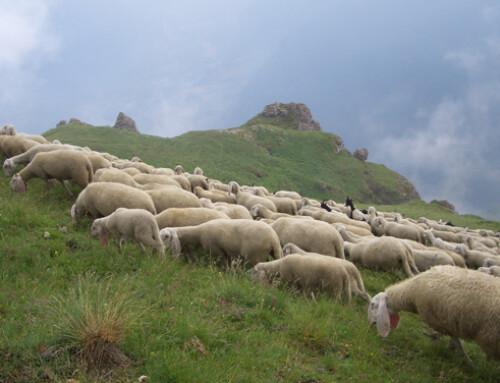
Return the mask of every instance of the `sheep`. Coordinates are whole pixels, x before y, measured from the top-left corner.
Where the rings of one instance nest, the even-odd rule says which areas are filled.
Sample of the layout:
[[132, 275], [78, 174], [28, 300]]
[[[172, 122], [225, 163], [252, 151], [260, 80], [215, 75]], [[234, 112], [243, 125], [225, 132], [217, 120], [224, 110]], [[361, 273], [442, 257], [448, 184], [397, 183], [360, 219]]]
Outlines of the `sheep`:
[[17, 134], [15, 127], [11, 124], [5, 124], [0, 131], [0, 135], [8, 135], [13, 136]]
[[132, 209], [137, 208], [146, 210], [153, 214], [157, 213], [152, 199], [146, 192], [120, 183], [108, 182], [95, 182], [88, 185], [78, 196], [75, 203], [71, 208], [71, 218], [76, 225], [87, 212], [94, 218], [108, 216], [116, 210], [121, 207]]
[[412, 255], [416, 266], [420, 272], [425, 271], [436, 265], [455, 265], [455, 263], [451, 256], [443, 251], [429, 250], [423, 250], [411, 249]]
[[130, 161], [120, 162], [114, 161], [116, 162], [112, 162], [112, 166], [119, 169], [131, 168], [135, 168], [141, 171], [142, 173], [151, 174], [154, 168], [150, 165], [140, 162], [134, 162]]
[[443, 231], [454, 232], [455, 233], [461, 229], [455, 227], [443, 224], [439, 224], [438, 222], [430, 220], [424, 217], [420, 217], [417, 222], [424, 223], [429, 227], [427, 228], [437, 230]]
[[468, 267], [477, 269], [483, 265], [486, 259], [495, 258], [492, 254], [480, 251], [474, 250], [469, 250], [466, 246], [462, 245], [457, 245], [454, 250], [463, 257]]
[[[261, 218], [275, 220], [282, 217], [292, 217], [288, 214], [284, 213], [275, 213], [270, 210], [264, 206], [260, 204], [254, 204], [250, 210], [250, 213], [253, 218]], [[305, 217], [299, 216], [293, 216], [294, 217], [298, 217], [303, 218]]]
[[136, 182], [142, 185], [153, 183], [162, 184], [176, 187], [180, 190], [182, 188], [180, 184], [170, 176], [157, 175], [141, 173], [136, 174], [132, 177]]
[[216, 189], [206, 190], [199, 186], [193, 188], [193, 193], [200, 198], [206, 198], [214, 202], [225, 202], [233, 204], [236, 204], [236, 197], [233, 195], [228, 195], [226, 192], [220, 191]]
[[319, 220], [332, 224], [345, 224], [365, 229], [369, 231], [371, 230], [370, 226], [365, 222], [358, 221], [348, 218], [345, 214], [336, 212], [328, 212], [323, 209], [318, 209], [307, 205], [301, 208], [298, 212], [299, 215], [307, 215]]
[[379, 237], [365, 240], [355, 244], [347, 242], [344, 243], [344, 250], [354, 264], [376, 270], [389, 270], [402, 269], [406, 275], [410, 277], [419, 272], [412, 256], [411, 249], [398, 239], [393, 237]]
[[133, 239], [138, 242], [143, 252], [145, 252], [145, 246], [151, 246], [157, 250], [164, 257], [164, 247], [160, 238], [158, 225], [152, 213], [143, 209], [135, 209], [119, 208], [108, 216], [94, 220], [91, 227], [91, 234], [93, 238], [99, 236], [103, 245], [108, 246], [108, 233], [110, 233], [115, 237], [121, 253], [123, 244], [129, 239]]
[[[360, 273], [357, 267], [351, 262], [347, 260], [332, 257], [335, 261], [342, 265], [348, 273], [351, 290], [352, 295], [357, 296], [369, 303], [371, 298], [369, 294], [366, 293], [363, 281]], [[283, 248], [283, 254], [285, 257], [291, 254], [303, 254], [312, 255], [316, 254], [322, 256], [324, 256], [317, 253], [309, 253], [292, 243], [287, 243]]]
[[233, 190], [236, 197], [237, 204], [245, 206], [249, 211], [253, 205], [259, 203], [266, 207], [273, 212], [277, 212], [277, 209], [274, 203], [267, 198], [254, 195], [248, 192], [244, 192], [240, 187], [237, 182], [231, 181], [228, 185], [228, 195], [232, 194]]
[[406, 243], [410, 247], [413, 253], [414, 249], [418, 250], [427, 251], [437, 251], [446, 253], [447, 255], [451, 257], [455, 265], [463, 268], [467, 268], [464, 258], [460, 255], [453, 251], [432, 246], [427, 246], [423, 244], [410, 240], [403, 239], [402, 241]]
[[191, 193], [182, 189], [174, 187], [169, 186], [165, 186], [158, 189], [149, 190], [145, 190], [147, 194], [149, 194], [153, 201], [157, 212], [159, 213], [167, 209], [174, 207], [180, 208], [189, 207], [202, 207], [201, 203], [198, 197]]
[[494, 265], [496, 266], [500, 266], [500, 257], [489, 257], [491, 258], [486, 258], [483, 263], [484, 268], [485, 267], [489, 267]]
[[176, 165], [174, 169], [174, 173], [177, 175], [181, 175], [185, 172], [182, 166], [178, 164], [179, 165]]
[[491, 247], [486, 245], [479, 241], [479, 238], [474, 238], [470, 236], [469, 236], [465, 238], [464, 243], [469, 246], [470, 250], [476, 250], [484, 252], [488, 252], [491, 254], [495, 255], [499, 255], [498, 251], [496, 246]]
[[335, 257], [345, 259], [344, 253], [343, 242], [342, 238], [335, 228], [325, 222], [313, 220], [306, 220], [282, 217], [278, 219], [270, 225], [273, 230], [275, 230], [279, 237], [282, 246], [289, 242], [294, 243], [305, 251], [318, 253]]
[[32, 161], [35, 155], [41, 152], [48, 152], [58, 150], [63, 150], [65, 149], [72, 150], [75, 148], [71, 145], [51, 144], [40, 144], [32, 147], [25, 152], [7, 159], [3, 162], [3, 172], [5, 176], [10, 176], [15, 168], [19, 165], [25, 165]]
[[180, 175], [174, 174], [174, 175], [169, 178], [171, 178], [176, 181], [178, 182], [182, 189], [191, 192], [191, 184], [188, 179], [185, 175]]
[[157, 222], [160, 229], [168, 227], [195, 226], [208, 221], [216, 219], [230, 219], [227, 215], [222, 212], [208, 208], [200, 207], [189, 207], [187, 208], [170, 208], [161, 212], [155, 216]]
[[15, 136], [25, 139], [27, 139], [43, 144], [45, 144], [49, 142], [43, 136], [39, 135], [35, 135], [23, 133], [17, 133], [17, 132], [14, 126], [10, 124], [5, 124], [0, 131], [0, 135], [4, 135]]
[[425, 238], [432, 246], [447, 250], [454, 251], [455, 251], [456, 244], [452, 244], [439, 238], [436, 238], [433, 234], [433, 229], [430, 229], [425, 231]]
[[485, 267], [481, 267], [477, 270], [479, 271], [487, 274], [492, 275], [496, 277], [500, 277], [500, 266], [496, 265], [492, 265], [492, 266]]
[[424, 243], [424, 239], [420, 236], [420, 232], [416, 228], [394, 222], [388, 222], [385, 218], [381, 217], [377, 217], [370, 222], [372, 229], [373, 233], [378, 236], [386, 235], [398, 238], [405, 239], [410, 239], [414, 241]]
[[175, 174], [173, 170], [169, 168], [154, 168], [152, 174], [161, 175], [173, 176]]
[[364, 239], [369, 238], [373, 238], [374, 236], [372, 232], [355, 226], [347, 225], [346, 224], [342, 225], [332, 224], [332, 225], [339, 233], [345, 241], [350, 242], [356, 243]]
[[92, 165], [93, 170], [95, 176], [95, 172], [100, 169], [107, 169], [112, 168], [111, 162], [106, 159], [100, 155], [99, 154], [89, 153], [90, 154], [86, 154]]
[[240, 258], [252, 265], [267, 261], [271, 255], [275, 259], [282, 258], [282, 250], [277, 234], [264, 222], [235, 219], [215, 219], [196, 226], [173, 228], [165, 228], [160, 231], [161, 238], [167, 249], [171, 248], [173, 257], [177, 259], [183, 247], [190, 245], [203, 248], [208, 253], [217, 258], [228, 267], [234, 259]]
[[193, 172], [194, 175], [198, 175], [205, 176], [204, 172], [200, 167], [196, 167]]
[[321, 255], [290, 254], [286, 257], [269, 262], [263, 262], [256, 264], [252, 270], [253, 278], [262, 282], [271, 280], [277, 277], [289, 284], [296, 286], [306, 293], [325, 293], [329, 296], [337, 300], [342, 299], [343, 304], [349, 304], [351, 300], [351, 289], [349, 276], [345, 268], [330, 257]]
[[9, 158], [16, 156], [25, 152], [34, 146], [39, 145], [39, 143], [28, 139], [24, 139], [16, 135], [17, 136], [3, 135], [5, 136], [0, 135], [0, 153], [4, 158]]
[[193, 174], [194, 175], [188, 175], [187, 178], [190, 184], [190, 191], [194, 192], [194, 188], [196, 187], [200, 187], [205, 190], [209, 190], [209, 185], [205, 176], [201, 175], [197, 175]]
[[98, 182], [119, 183], [136, 188], [140, 189], [141, 185], [129, 174], [123, 170], [115, 168], [102, 168], [104, 169], [99, 169], [95, 172], [94, 177], [94, 182]]
[[135, 157], [132, 157], [130, 161], [133, 162], [141, 162], [141, 163], [143, 162], [142, 159], [141, 159], [137, 156], [133, 156]]
[[246, 207], [240, 205], [227, 203], [223, 202], [219, 202], [211, 203], [211, 201], [201, 197], [200, 202], [203, 202], [203, 206], [209, 208], [225, 213], [229, 218], [234, 219], [244, 219], [251, 220], [253, 219], [249, 211]]
[[131, 167], [130, 168], [118, 169], [116, 170], [119, 170], [128, 174], [133, 177], [134, 176], [137, 174], [145, 174], [147, 173], [142, 173], [139, 169]]
[[369, 324], [376, 324], [381, 337], [387, 337], [391, 328], [396, 328], [399, 323], [398, 311], [407, 311], [416, 314], [428, 325], [438, 332], [451, 337], [450, 344], [458, 347], [470, 362], [461, 344], [460, 338], [475, 341], [487, 356], [500, 361], [500, 280], [474, 270], [467, 270], [452, 266], [446, 265], [434, 267], [414, 277], [389, 287], [385, 291], [378, 294], [371, 300], [368, 311]]
[[298, 193], [294, 191], [283, 190], [279, 190], [274, 192], [273, 195], [278, 198], [282, 198], [284, 197], [299, 201], [302, 200], [302, 196]]
[[45, 181], [47, 191], [48, 189], [48, 179], [56, 179], [60, 181], [70, 199], [74, 196], [63, 181], [68, 180], [80, 186], [84, 189], [93, 179], [93, 171], [92, 166], [87, 156], [79, 152], [67, 150], [58, 150], [60, 151], [43, 152], [36, 154], [32, 161], [23, 169], [12, 177], [10, 186], [13, 190], [24, 193], [27, 189], [27, 181], [33, 178], [39, 178]]
[[278, 213], [284, 213], [290, 215], [296, 215], [297, 211], [296, 200], [284, 197], [280, 197], [280, 198], [272, 196], [268, 196], [267, 198], [273, 202], [276, 207]]

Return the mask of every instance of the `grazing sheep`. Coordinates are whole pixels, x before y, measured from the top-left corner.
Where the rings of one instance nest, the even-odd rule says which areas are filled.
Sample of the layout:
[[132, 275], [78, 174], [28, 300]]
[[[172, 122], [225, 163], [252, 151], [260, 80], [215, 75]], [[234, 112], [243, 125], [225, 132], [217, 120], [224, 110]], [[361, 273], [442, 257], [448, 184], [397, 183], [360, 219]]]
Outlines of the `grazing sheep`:
[[469, 268], [474, 268], [476, 269], [482, 266], [486, 260], [494, 257], [492, 254], [485, 252], [474, 250], [469, 250], [466, 246], [462, 245], [457, 245], [454, 250], [463, 257], [466, 263]]
[[160, 231], [160, 235], [165, 246], [172, 249], [172, 255], [177, 258], [181, 251], [181, 247], [185, 248], [189, 245], [202, 248], [208, 253], [216, 257], [229, 268], [231, 261], [241, 258], [252, 265], [269, 260], [270, 256], [276, 259], [282, 258], [282, 249], [277, 235], [267, 224], [259, 221], [218, 219], [206, 222], [196, 226], [173, 228], [165, 228]]
[[28, 139], [24, 139], [18, 136], [0, 135], [0, 154], [6, 158], [10, 158], [21, 154], [27, 151], [31, 148], [40, 144], [36, 142]]
[[109, 161], [105, 158], [98, 154], [90, 153], [87, 156], [91, 162], [94, 173], [94, 175], [96, 171], [100, 169], [107, 169], [112, 168], [111, 162]]
[[181, 184], [170, 176], [157, 175], [151, 174], [139, 173], [135, 175], [134, 174], [133, 178], [136, 182], [142, 185], [151, 184], [155, 183], [160, 184], [177, 187], [179, 189], [183, 188]]
[[301, 208], [298, 212], [299, 215], [305, 215], [310, 216], [316, 219], [332, 224], [344, 224], [354, 226], [365, 229], [368, 231], [371, 231], [370, 225], [365, 222], [358, 221], [348, 218], [345, 214], [337, 212], [329, 212], [323, 209], [319, 209], [306, 205], [305, 207]]
[[492, 266], [485, 267], [481, 267], [477, 270], [479, 271], [487, 274], [492, 275], [496, 277], [500, 277], [500, 266], [496, 265], [492, 265]]
[[469, 236], [465, 238], [464, 243], [469, 246], [470, 250], [476, 250], [484, 252], [488, 252], [491, 254], [495, 255], [499, 255], [497, 246], [488, 246], [482, 243], [479, 238], [474, 238], [471, 236]]
[[355, 243], [359, 242], [367, 238], [374, 238], [373, 234], [369, 231], [357, 227], [346, 225], [333, 225], [342, 237], [344, 241]]
[[450, 265], [454, 266], [455, 264], [451, 256], [443, 251], [429, 250], [423, 250], [411, 249], [412, 255], [415, 262], [416, 266], [420, 272], [425, 271], [429, 269], [434, 266], [441, 265]]
[[432, 251], [437, 251], [446, 253], [447, 255], [451, 257], [455, 265], [463, 268], [467, 268], [465, 261], [462, 256], [453, 251], [431, 246], [427, 246], [423, 244], [410, 240], [403, 239], [404, 242], [410, 247], [413, 252], [413, 250]]
[[331, 257], [320, 255], [291, 254], [283, 258], [274, 261], [257, 263], [252, 270], [253, 278], [262, 282], [271, 280], [276, 277], [291, 285], [296, 286], [306, 293], [324, 293], [337, 300], [342, 299], [344, 304], [349, 304], [351, 300], [351, 289], [349, 275], [343, 266], [338, 263]]
[[228, 185], [228, 195], [234, 192], [236, 199], [237, 204], [244, 206], [249, 210], [253, 207], [252, 206], [259, 203], [266, 207], [273, 212], [277, 212], [277, 209], [274, 203], [268, 199], [264, 197], [257, 196], [248, 192], [244, 192], [240, 187], [237, 182], [231, 181]]
[[297, 207], [296, 200], [284, 197], [280, 197], [280, 198], [272, 196], [268, 196], [267, 198], [273, 202], [276, 207], [278, 213], [282, 213], [287, 214], [292, 216], [297, 214]]
[[230, 219], [226, 214], [209, 208], [199, 207], [189, 207], [187, 208], [170, 208], [161, 212], [155, 216], [157, 222], [160, 229], [167, 227], [195, 226], [215, 219]]
[[442, 249], [453, 251], [455, 251], [456, 244], [453, 244], [443, 240], [440, 238], [436, 238], [433, 234], [433, 229], [430, 229], [425, 231], [425, 238], [428, 242], [430, 244], [435, 247]]
[[194, 188], [196, 187], [200, 187], [205, 190], [209, 190], [209, 185], [205, 176], [201, 175], [191, 174], [193, 175], [188, 175], [187, 178], [190, 184], [190, 191], [194, 192]]
[[[333, 259], [344, 267], [347, 272], [349, 276], [351, 291], [352, 295], [357, 296], [369, 303], [371, 298], [369, 294], [366, 293], [363, 281], [360, 273], [356, 266], [351, 262], [347, 260], [338, 258], [332, 258]], [[285, 257], [291, 254], [296, 254], [317, 255], [324, 256], [317, 253], [304, 252], [304, 250], [292, 243], [287, 243], [283, 248], [283, 254]]]
[[167, 209], [175, 207], [177, 208], [198, 207], [202, 207], [201, 203], [198, 197], [190, 192], [184, 190], [179, 188], [169, 186], [165, 186], [159, 189], [147, 190], [146, 189], [146, 193], [149, 194], [153, 201], [157, 212], [159, 213]]
[[141, 188], [141, 185], [129, 174], [125, 170], [121, 170], [116, 168], [102, 168], [104, 169], [99, 169], [95, 172], [94, 177], [94, 182], [120, 183], [132, 187], [137, 188]]
[[368, 311], [369, 322], [376, 325], [379, 332], [383, 337], [387, 337], [391, 328], [396, 328], [399, 322], [398, 311], [407, 311], [418, 315], [424, 322], [435, 330], [451, 337], [450, 345], [454, 344], [466, 355], [459, 338], [475, 341], [488, 356], [496, 360], [500, 360], [500, 280], [474, 270], [467, 270], [452, 266], [436, 266], [427, 271], [390, 287], [372, 298]]
[[191, 192], [191, 184], [188, 179], [186, 175], [181, 175], [173, 174], [175, 175], [171, 176], [172, 179], [178, 182], [182, 189]]
[[25, 152], [10, 158], [6, 159], [3, 164], [3, 171], [5, 176], [10, 176], [15, 168], [19, 165], [25, 165], [32, 161], [35, 155], [41, 152], [48, 152], [58, 150], [63, 150], [65, 149], [72, 150], [75, 148], [71, 145], [51, 144], [40, 144], [32, 147]]
[[88, 185], [78, 196], [75, 203], [71, 208], [71, 216], [74, 222], [78, 223], [81, 218], [88, 212], [93, 218], [108, 216], [121, 207], [132, 209], [143, 209], [148, 211], [153, 214], [156, 214], [154, 203], [150, 196], [145, 192], [136, 188], [119, 183], [109, 182], [95, 182]]
[[307, 219], [308, 220], [281, 217], [270, 225], [278, 235], [282, 246], [290, 242], [294, 243], [305, 251], [323, 254], [343, 259], [345, 259], [344, 253], [343, 242], [342, 238], [334, 227], [325, 222]]
[[486, 267], [496, 266], [500, 266], [500, 257], [492, 257], [484, 260], [483, 266]]
[[91, 230], [92, 237], [99, 236], [103, 245], [108, 246], [108, 233], [110, 233], [115, 237], [121, 253], [123, 245], [128, 239], [132, 239], [138, 242], [143, 252], [145, 252], [145, 246], [151, 246], [157, 250], [161, 255], [164, 255], [164, 249], [163, 244], [160, 238], [158, 225], [154, 217], [150, 212], [143, 209], [135, 209], [119, 208], [108, 216], [103, 218], [97, 219], [92, 223]]
[[[275, 220], [282, 217], [292, 217], [291, 215], [284, 213], [277, 213], [273, 212], [264, 206], [260, 204], [255, 204], [255, 205], [251, 207], [250, 212], [251, 216], [255, 219], [257, 218], [261, 218]], [[299, 216], [296, 217], [304, 218], [305, 217]]]
[[93, 171], [92, 166], [87, 156], [79, 152], [67, 150], [58, 150], [60, 151], [43, 152], [36, 154], [32, 161], [23, 169], [12, 177], [10, 185], [13, 190], [24, 193], [27, 189], [27, 181], [33, 178], [39, 178], [44, 180], [48, 191], [48, 179], [56, 179], [60, 181], [69, 197], [71, 198], [74, 196], [63, 181], [68, 180], [84, 188], [93, 180]]
[[417, 242], [424, 243], [424, 239], [420, 235], [419, 230], [414, 227], [387, 221], [384, 217], [377, 217], [370, 222], [372, 229], [372, 231], [375, 235], [380, 236], [385, 235], [403, 239], [409, 239]]
[[234, 219], [244, 219], [251, 220], [253, 219], [248, 209], [241, 205], [227, 203], [221, 202], [210, 203], [210, 201], [206, 199], [203, 200], [208, 201], [204, 206], [225, 213], [229, 218]]
[[220, 191], [216, 189], [206, 190], [199, 186], [197, 186], [193, 189], [193, 193], [200, 198], [204, 198], [208, 199], [213, 202], [224, 202], [234, 204], [236, 204], [236, 197], [233, 195], [228, 195], [227, 192]]
[[294, 191], [282, 190], [280, 190], [275, 192], [274, 191], [273, 195], [278, 198], [284, 198], [282, 197], [288, 198], [299, 201], [302, 200], [302, 196], [298, 193]]
[[112, 166], [119, 169], [131, 168], [135, 168], [139, 170], [143, 173], [150, 174], [153, 172], [154, 167], [147, 164], [141, 162], [137, 162], [127, 161], [120, 162], [114, 161], [116, 162], [112, 162]]
[[410, 277], [419, 272], [412, 256], [411, 249], [404, 244], [401, 240], [393, 237], [382, 237], [369, 239], [353, 244], [348, 242], [344, 243], [344, 248], [346, 253], [354, 264], [376, 270], [389, 270], [402, 269], [406, 275]]

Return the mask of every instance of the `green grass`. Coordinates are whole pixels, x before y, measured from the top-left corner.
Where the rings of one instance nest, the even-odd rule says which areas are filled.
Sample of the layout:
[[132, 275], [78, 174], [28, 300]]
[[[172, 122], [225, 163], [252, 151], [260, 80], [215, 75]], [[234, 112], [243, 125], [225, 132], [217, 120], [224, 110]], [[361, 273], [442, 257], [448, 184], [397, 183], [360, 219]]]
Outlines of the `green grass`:
[[[366, 303], [355, 298], [350, 306], [342, 306], [322, 297], [315, 304], [281, 286], [262, 286], [251, 281], [242, 266], [225, 273], [206, 256], [200, 266], [167, 257], [164, 261], [151, 252], [144, 256], [136, 244], [126, 244], [122, 255], [113, 242], [107, 249], [90, 237], [90, 221], [86, 219], [77, 227], [72, 224], [69, 213], [71, 204], [60, 185], [56, 185], [46, 196], [43, 183], [38, 180], [30, 180], [27, 194], [16, 194], [9, 189], [7, 178], [0, 176], [0, 358], [0, 382], [65, 382], [70, 378], [83, 382], [131, 382], [146, 374], [152, 382], [357, 382], [362, 381], [385, 382], [457, 382], [497, 382], [500, 371], [498, 363], [489, 361], [474, 343], [465, 342], [466, 350], [477, 365], [470, 368], [459, 355], [447, 351], [447, 337], [437, 343], [424, 335], [428, 329], [413, 315], [403, 312], [400, 327], [383, 340], [367, 322]], [[90, 274], [97, 285], [109, 284], [111, 297], [97, 299], [105, 305], [114, 295], [127, 300], [127, 315], [134, 318], [118, 346], [128, 358], [127, 367], [103, 371], [86, 371], [73, 347], [62, 348], [52, 358], [41, 358], [41, 353], [64, 342], [59, 330], [64, 323], [64, 313], [74, 310], [79, 282]], [[373, 295], [405, 277], [400, 273], [379, 273], [361, 269], [367, 291]], [[438, 207], [416, 202], [401, 206], [413, 215], [442, 214]], [[463, 217], [465, 223], [471, 217]], [[57, 301], [67, 305], [58, 306]]]

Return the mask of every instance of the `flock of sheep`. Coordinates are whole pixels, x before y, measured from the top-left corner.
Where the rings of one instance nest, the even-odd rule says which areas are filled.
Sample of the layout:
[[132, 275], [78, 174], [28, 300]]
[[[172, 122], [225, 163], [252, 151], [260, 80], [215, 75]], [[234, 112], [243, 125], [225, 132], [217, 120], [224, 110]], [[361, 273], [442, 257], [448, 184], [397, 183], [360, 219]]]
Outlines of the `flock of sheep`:
[[[24, 168], [13, 175], [10, 184], [14, 191], [26, 192], [28, 179], [41, 178], [48, 185], [58, 180], [72, 198], [67, 182], [79, 185], [82, 189], [71, 209], [71, 218], [77, 224], [87, 215], [94, 219], [91, 228], [91, 236], [100, 238], [103, 245], [108, 245], [108, 233], [112, 234], [121, 250], [123, 243], [134, 239], [145, 252], [145, 246], [152, 247], [164, 258], [167, 249], [175, 258], [182, 254], [189, 260], [197, 260], [191, 249], [200, 248], [226, 267], [239, 260], [252, 266], [251, 277], [265, 284], [279, 279], [302, 290], [314, 300], [317, 293], [326, 294], [348, 305], [354, 295], [367, 302], [369, 320], [384, 338], [399, 323], [398, 311], [414, 312], [434, 330], [451, 337], [450, 345], [456, 346], [470, 363], [459, 338], [475, 341], [490, 358], [500, 361], [500, 234], [487, 230], [472, 230], [422, 218], [418, 220], [405, 219], [398, 213], [377, 212], [372, 206], [367, 212], [329, 200], [321, 202], [305, 198], [293, 191], [278, 191], [272, 194], [261, 186], [241, 186], [233, 181], [227, 184], [206, 176], [199, 167], [190, 175], [179, 164], [174, 169], [153, 167], [136, 158], [124, 160], [109, 154], [58, 142], [49, 143], [43, 137], [16, 133], [13, 125], [5, 125], [0, 132], [0, 152], [6, 159], [3, 165], [4, 176], [10, 176], [22, 164]], [[366, 291], [358, 267], [380, 270], [402, 270], [408, 278], [371, 298]]]

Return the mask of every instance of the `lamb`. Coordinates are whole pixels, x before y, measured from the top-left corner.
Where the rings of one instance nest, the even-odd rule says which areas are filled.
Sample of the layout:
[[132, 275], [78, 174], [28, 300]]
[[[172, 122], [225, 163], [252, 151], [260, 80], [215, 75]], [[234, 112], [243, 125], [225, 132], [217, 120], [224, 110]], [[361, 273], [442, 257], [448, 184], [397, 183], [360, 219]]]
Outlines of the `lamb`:
[[417, 242], [424, 243], [424, 239], [420, 235], [419, 231], [415, 228], [394, 222], [389, 222], [385, 219], [381, 217], [377, 217], [370, 222], [372, 229], [373, 233], [378, 236], [386, 235], [398, 238], [405, 239], [409, 239]]
[[80, 186], [84, 189], [93, 179], [93, 171], [92, 166], [87, 156], [79, 152], [66, 150], [58, 150], [60, 151], [44, 152], [38, 153], [28, 165], [18, 173], [13, 176], [10, 185], [13, 190], [24, 193], [27, 189], [27, 181], [33, 178], [39, 178], [44, 180], [48, 191], [48, 179], [56, 179], [60, 181], [70, 198], [74, 196], [63, 181], [68, 180]]
[[284, 213], [292, 216], [297, 214], [297, 209], [296, 200], [284, 197], [280, 197], [280, 198], [272, 196], [268, 196], [267, 198], [273, 202], [276, 207], [278, 213]]
[[181, 184], [170, 176], [157, 175], [151, 174], [139, 173], [135, 175], [134, 174], [133, 178], [136, 182], [142, 185], [154, 183], [177, 187], [179, 189], [183, 188]]
[[222, 212], [232, 219], [244, 219], [251, 220], [253, 219], [250, 213], [246, 207], [240, 205], [227, 203], [223, 202], [219, 202], [211, 203], [211, 201], [201, 197], [200, 202], [205, 207], [210, 208]]
[[460, 338], [475, 341], [487, 356], [500, 361], [500, 280], [477, 271], [463, 269], [447, 265], [436, 266], [425, 272], [390, 287], [372, 298], [368, 311], [368, 317], [371, 324], [376, 324], [378, 330], [382, 337], [387, 337], [391, 328], [396, 328], [399, 322], [398, 311], [408, 311], [416, 314], [427, 324], [435, 330], [451, 337], [450, 344], [458, 347], [470, 362], [461, 344]]
[[299, 201], [302, 200], [302, 196], [298, 193], [294, 191], [282, 190], [281, 190], [274, 192], [273, 195], [278, 198], [282, 198], [284, 197]]
[[282, 258], [282, 250], [277, 234], [264, 222], [235, 219], [216, 219], [196, 226], [173, 228], [165, 228], [160, 231], [161, 238], [167, 249], [171, 248], [173, 257], [177, 258], [181, 252], [181, 248], [190, 245], [203, 248], [208, 253], [216, 257], [228, 267], [232, 261], [240, 258], [252, 265], [267, 261], [271, 255], [275, 259]]
[[[251, 215], [254, 219], [259, 218], [261, 218], [275, 220], [282, 217], [292, 217], [292, 216], [288, 214], [284, 213], [277, 213], [273, 212], [264, 206], [260, 204], [256, 204], [250, 209], [250, 213]], [[299, 216], [294, 216], [293, 217], [298, 217], [303, 218], [305, 217]]]
[[450, 265], [454, 266], [455, 264], [454, 260], [448, 254], [443, 251], [429, 250], [423, 250], [411, 249], [412, 255], [415, 262], [416, 266], [420, 272], [425, 271], [429, 269], [434, 266], [441, 265]]
[[[351, 290], [352, 295], [357, 296], [369, 303], [371, 298], [369, 294], [366, 293], [363, 281], [360, 273], [356, 266], [351, 262], [347, 260], [336, 258], [331, 258], [333, 259], [345, 268], [349, 276], [349, 279]], [[324, 256], [316, 253], [309, 253], [292, 243], [287, 243], [283, 248], [283, 254], [285, 257], [291, 254], [300, 254], [315, 255]]]
[[10, 158], [6, 159], [3, 164], [3, 172], [5, 176], [10, 176], [15, 168], [19, 165], [25, 165], [32, 161], [35, 155], [41, 152], [47, 152], [66, 149], [73, 150], [73, 146], [69, 145], [53, 144], [40, 144], [32, 147], [25, 152]]
[[405, 274], [410, 277], [419, 272], [412, 256], [411, 249], [398, 239], [393, 237], [379, 237], [365, 240], [355, 244], [346, 242], [344, 245], [345, 252], [349, 255], [350, 260], [357, 265], [376, 270], [393, 270], [402, 268]]
[[87, 212], [95, 218], [100, 217], [108, 216], [121, 207], [132, 209], [143, 209], [148, 211], [153, 214], [157, 213], [152, 199], [146, 192], [120, 183], [95, 182], [88, 185], [78, 196], [75, 203], [71, 208], [71, 216], [74, 223], [78, 223]]
[[38, 145], [38, 143], [34, 141], [28, 139], [24, 139], [18, 136], [14, 136], [6, 135], [4, 136], [0, 135], [0, 154], [6, 158], [10, 158], [16, 156], [25, 152], [34, 146]]
[[230, 219], [227, 215], [222, 212], [208, 208], [200, 207], [190, 207], [186, 208], [170, 208], [161, 212], [155, 216], [157, 222], [160, 229], [167, 227], [195, 226], [215, 219]]
[[224, 202], [234, 204], [236, 204], [236, 197], [233, 195], [228, 195], [226, 192], [220, 191], [216, 189], [206, 190], [199, 186], [197, 186], [193, 189], [193, 193], [200, 198], [206, 198], [213, 202]]
[[251, 209], [253, 205], [259, 203], [266, 207], [273, 212], [277, 212], [277, 209], [274, 203], [268, 199], [264, 197], [257, 196], [248, 192], [243, 192], [237, 182], [231, 181], [228, 185], [228, 195], [232, 194], [233, 190], [236, 197], [237, 204], [244, 206], [249, 210]]
[[92, 224], [91, 229], [91, 234], [93, 238], [99, 236], [103, 245], [108, 246], [108, 233], [110, 233], [115, 237], [121, 253], [123, 244], [129, 239], [133, 239], [138, 242], [143, 252], [145, 252], [145, 246], [151, 246], [157, 250], [164, 257], [164, 249], [163, 244], [160, 238], [158, 225], [152, 213], [143, 209], [135, 209], [119, 208], [108, 216], [103, 218], [96, 219]]
[[276, 277], [280, 278], [287, 283], [298, 287], [305, 292], [312, 293], [325, 293], [329, 296], [337, 300], [341, 298], [344, 304], [349, 304], [351, 300], [351, 291], [349, 275], [343, 266], [338, 263], [331, 257], [318, 255], [291, 254], [283, 258], [269, 262], [262, 262], [257, 264], [252, 270], [253, 278], [263, 282], [271, 280]]
[[152, 198], [157, 212], [159, 213], [167, 209], [175, 207], [179, 208], [196, 207], [202, 207], [201, 203], [198, 197], [191, 193], [182, 189], [170, 186], [166, 186], [158, 189], [146, 190], [146, 193]]
[[345, 259], [344, 253], [343, 242], [342, 238], [334, 227], [325, 222], [307, 219], [308, 220], [281, 217], [270, 225], [273, 230], [278, 234], [280, 242], [282, 246], [290, 242], [294, 243], [305, 251], [318, 253], [335, 257]]

